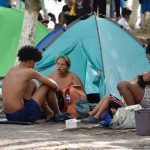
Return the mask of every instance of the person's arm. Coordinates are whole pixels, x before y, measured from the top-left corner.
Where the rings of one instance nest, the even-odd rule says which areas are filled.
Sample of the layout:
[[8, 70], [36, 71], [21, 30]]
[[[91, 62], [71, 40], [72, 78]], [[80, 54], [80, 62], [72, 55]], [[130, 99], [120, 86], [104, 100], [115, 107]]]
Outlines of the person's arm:
[[135, 83], [132, 84], [137, 84], [142, 88], [144, 89], [147, 84], [148, 81], [149, 83], [150, 79], [150, 72], [148, 73], [143, 73], [137, 76], [137, 80], [136, 78], [137, 82]]
[[150, 71], [146, 73], [143, 73], [143, 80], [146, 81], [150, 81]]
[[59, 89], [57, 83], [53, 80], [44, 76], [38, 72], [34, 70], [32, 70], [31, 77], [31, 78], [36, 79], [42, 83], [40, 84], [44, 84], [51, 88], [55, 91], [59, 91], [57, 90]]
[[[145, 74], [147, 74], [148, 73], [149, 75], [148, 76], [149, 76], [149, 81], [150, 81], [150, 72], [149, 73], [148, 72], [144, 72], [140, 74], [133, 78], [133, 79], [130, 80], [130, 83], [132, 83], [132, 84], [137, 84], [139, 80], [139, 77], [144, 75], [145, 76]], [[143, 77], [143, 79], [145, 78]], [[147, 76], [147, 75], [146, 76]], [[147, 78], [147, 77], [146, 78]], [[144, 80], [145, 81], [145, 80]]]
[[134, 77], [131, 81], [130, 79], [130, 83], [135, 84], [137, 84], [138, 78], [138, 76]]
[[149, 38], [146, 38], [139, 36], [136, 37], [144, 44], [148, 44], [149, 40]]
[[63, 10], [59, 15], [58, 19], [59, 17], [58, 21], [59, 19], [59, 24], [61, 24], [63, 26], [65, 24], [65, 20], [64, 13]]

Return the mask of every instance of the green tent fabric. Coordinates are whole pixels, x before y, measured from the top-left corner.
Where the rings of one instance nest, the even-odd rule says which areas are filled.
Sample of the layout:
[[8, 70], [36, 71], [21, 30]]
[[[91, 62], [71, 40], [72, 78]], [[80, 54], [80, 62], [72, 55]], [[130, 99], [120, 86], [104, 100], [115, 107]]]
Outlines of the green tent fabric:
[[[24, 12], [14, 8], [8, 8], [0, 7], [0, 42], [1, 40], [0, 49], [0, 76], [5, 76], [8, 71], [14, 64], [16, 59], [17, 49], [19, 42], [23, 21]], [[35, 38], [35, 45], [45, 36], [50, 32], [39, 22], [38, 21], [37, 28]]]
[[64, 33], [55, 38], [51, 41], [49, 41], [49, 46], [42, 48], [46, 49], [43, 54], [43, 59], [36, 65], [36, 69], [45, 75], [47, 75], [53, 71], [54, 71], [56, 58], [60, 55], [67, 55], [70, 57], [72, 65], [71, 66], [71, 71], [75, 72], [81, 79], [85, 87], [86, 93], [94, 93], [99, 92], [101, 96], [110, 93], [119, 98], [119, 94], [116, 87], [118, 82], [125, 80], [129, 80], [139, 74], [143, 72], [148, 71], [150, 67], [145, 54], [145, 50], [139, 41], [130, 33], [125, 29], [113, 21], [107, 18], [98, 17], [93, 15], [81, 18], [69, 26], [64, 32]]

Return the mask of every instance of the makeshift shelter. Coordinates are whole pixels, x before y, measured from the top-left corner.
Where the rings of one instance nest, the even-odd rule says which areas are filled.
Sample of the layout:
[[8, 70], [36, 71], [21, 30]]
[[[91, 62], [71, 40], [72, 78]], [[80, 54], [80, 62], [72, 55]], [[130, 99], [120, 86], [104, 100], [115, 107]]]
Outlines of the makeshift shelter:
[[[9, 69], [15, 64], [17, 51], [18, 46], [22, 28], [24, 14], [23, 11], [13, 8], [8, 8], [0, 7], [0, 46], [0, 76], [5, 76]], [[38, 22], [36, 31], [35, 40], [35, 44], [37, 44], [42, 38], [46, 36], [49, 32], [45, 26], [44, 26], [39, 22]]]
[[59, 35], [53, 42], [49, 41], [49, 47], [47, 43], [47, 48], [42, 48], [46, 49], [43, 54], [43, 59], [36, 65], [36, 69], [45, 75], [47, 75], [54, 70], [55, 65], [54, 65], [56, 57], [60, 55], [67, 55], [70, 57], [72, 65], [71, 66], [71, 71], [75, 72], [80, 77], [82, 81], [85, 86], [87, 93], [95, 93], [99, 91], [101, 97], [108, 93], [114, 94], [115, 96], [119, 97], [119, 94], [116, 88], [117, 83], [123, 80], [129, 80], [138, 74], [145, 71], [149, 71], [149, 64], [146, 58], [145, 54], [145, 50], [139, 41], [130, 33], [125, 29], [113, 21], [107, 18], [102, 17], [98, 17], [94, 15], [88, 15], [80, 18], [72, 24], [65, 30], [63, 34]]

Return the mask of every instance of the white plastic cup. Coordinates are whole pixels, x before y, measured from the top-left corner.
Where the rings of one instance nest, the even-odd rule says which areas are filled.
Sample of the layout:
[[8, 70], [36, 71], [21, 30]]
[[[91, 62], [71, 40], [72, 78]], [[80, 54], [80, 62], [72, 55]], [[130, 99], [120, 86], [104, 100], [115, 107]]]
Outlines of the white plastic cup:
[[73, 128], [77, 128], [77, 120], [75, 119], [70, 119], [65, 121], [66, 125], [66, 128], [70, 128], [69, 129]]

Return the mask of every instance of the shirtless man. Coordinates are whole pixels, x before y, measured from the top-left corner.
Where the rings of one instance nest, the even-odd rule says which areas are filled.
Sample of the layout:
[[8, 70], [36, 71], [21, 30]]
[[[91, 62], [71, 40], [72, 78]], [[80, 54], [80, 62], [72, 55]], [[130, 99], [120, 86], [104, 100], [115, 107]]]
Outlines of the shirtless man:
[[[137, 75], [139, 76], [134, 79], [135, 80], [129, 81], [124, 81], [120, 82], [117, 86], [118, 90], [123, 97], [127, 105], [141, 104], [140, 103], [142, 102], [144, 95], [144, 91], [145, 87], [150, 87], [150, 72], [148, 72], [141, 75]], [[150, 42], [148, 46], [147, 45], [146, 53], [147, 57], [150, 63]]]
[[[65, 100], [64, 102], [65, 106], [64, 111], [70, 113], [72, 117], [76, 117], [76, 104], [77, 100], [81, 99], [86, 99], [86, 95], [81, 81], [78, 76], [74, 73], [70, 72], [69, 69], [71, 64], [70, 63], [70, 59], [66, 56], [59, 56], [56, 61], [56, 71], [49, 75], [49, 77], [55, 81], [58, 85], [60, 89], [60, 90], [63, 94], [63, 96]], [[66, 99], [66, 93], [69, 92], [70, 97], [70, 101], [69, 103]]]
[[[24, 46], [26, 47], [21, 48], [18, 53], [18, 57], [20, 62], [16, 67], [11, 68], [6, 76], [3, 81], [2, 95], [3, 99], [3, 104], [4, 110], [6, 114], [6, 118], [10, 121], [19, 121], [26, 122], [28, 121], [33, 122], [40, 118], [41, 116], [41, 106], [48, 115], [51, 115], [51, 111], [45, 103], [46, 94], [47, 94], [50, 89], [51, 96], [52, 94], [54, 98], [55, 98], [55, 93], [58, 89], [57, 83], [51, 79], [45, 77], [33, 69], [35, 65], [35, 63], [41, 59], [42, 57], [41, 53], [36, 48], [28, 46]], [[42, 83], [40, 85], [37, 89], [33, 80], [31, 79], [35, 79]], [[52, 103], [55, 104], [55, 107], [59, 107], [57, 105], [56, 99], [55, 99], [51, 99]]]

